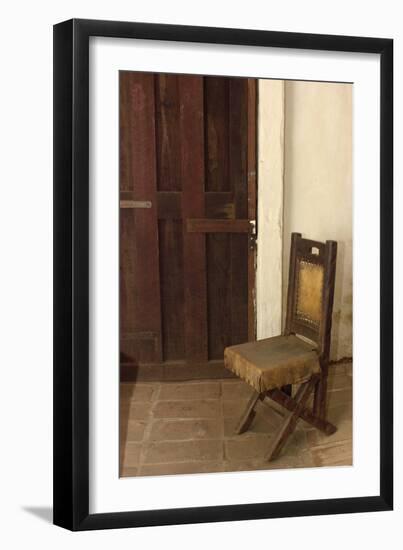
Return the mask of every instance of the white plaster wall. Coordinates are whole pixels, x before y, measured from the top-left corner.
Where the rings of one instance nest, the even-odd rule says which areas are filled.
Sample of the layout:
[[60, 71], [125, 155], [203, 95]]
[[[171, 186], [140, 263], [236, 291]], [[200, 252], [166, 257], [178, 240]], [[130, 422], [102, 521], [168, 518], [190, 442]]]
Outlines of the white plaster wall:
[[282, 323], [283, 222], [284, 137], [284, 80], [259, 80], [258, 95], [258, 223], [256, 291], [257, 339], [274, 336], [281, 333]]
[[290, 240], [291, 231], [301, 232], [303, 236], [316, 240], [332, 239], [338, 241], [338, 250], [332, 336], [331, 359], [337, 359], [352, 356], [352, 96], [353, 86], [349, 84], [285, 81], [285, 111], [283, 219], [283, 306], [285, 299], [287, 283]]

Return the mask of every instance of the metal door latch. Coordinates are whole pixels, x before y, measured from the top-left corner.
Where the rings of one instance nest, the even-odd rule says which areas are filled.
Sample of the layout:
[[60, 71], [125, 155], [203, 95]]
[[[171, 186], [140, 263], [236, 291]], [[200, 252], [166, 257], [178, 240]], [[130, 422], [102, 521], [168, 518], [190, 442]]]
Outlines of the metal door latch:
[[255, 249], [256, 245], [256, 220], [249, 220], [249, 247], [252, 252]]

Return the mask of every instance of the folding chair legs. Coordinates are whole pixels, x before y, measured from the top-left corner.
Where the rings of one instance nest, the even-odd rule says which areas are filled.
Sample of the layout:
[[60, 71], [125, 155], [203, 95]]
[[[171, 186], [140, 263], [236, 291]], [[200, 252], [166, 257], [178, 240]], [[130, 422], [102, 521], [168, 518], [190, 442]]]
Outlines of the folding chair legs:
[[[307, 406], [300, 412], [300, 418], [309, 424], [321, 431], [327, 435], [333, 434], [338, 429], [332, 424], [323, 418], [317, 417]], [[294, 399], [291, 398], [282, 391], [278, 389], [274, 389], [267, 392], [268, 397], [289, 411], [294, 411], [297, 405]]]
[[236, 428], [235, 433], [240, 434], [246, 431], [250, 426], [256, 414], [255, 409], [258, 400], [264, 398], [264, 394], [260, 394], [255, 391], [252, 395], [242, 416]]
[[[239, 421], [235, 430], [235, 434], [239, 435], [243, 433], [248, 430], [256, 414], [255, 408], [257, 403], [260, 399], [263, 402], [268, 392], [259, 393], [254, 391], [248, 403], [246, 408]], [[286, 392], [286, 396], [290, 396], [292, 391], [292, 385], [287, 385], [282, 388], [282, 391]]]
[[[275, 389], [262, 393], [254, 392], [251, 397], [243, 414], [236, 428], [235, 433], [240, 434], [248, 430], [256, 414], [255, 408], [258, 401], [264, 400], [266, 396], [282, 406], [288, 411], [278, 431], [274, 436], [271, 442], [270, 447], [265, 457], [269, 461], [277, 457], [281, 451], [287, 439], [293, 432], [300, 418], [327, 435], [333, 434], [337, 429], [336, 427], [325, 419], [326, 405], [327, 377], [327, 372], [324, 376], [314, 375], [306, 382], [300, 385], [294, 399], [289, 395], [286, 386], [281, 389]], [[313, 390], [315, 389], [313, 411], [309, 409], [306, 405]]]
[[295, 428], [302, 411], [303, 411], [311, 393], [317, 381], [316, 377], [312, 376], [310, 380], [299, 387], [294, 400], [296, 404], [293, 411], [289, 411], [284, 420], [277, 433], [273, 438], [268, 451], [265, 457], [268, 461], [272, 460], [278, 456], [289, 436], [291, 435]]

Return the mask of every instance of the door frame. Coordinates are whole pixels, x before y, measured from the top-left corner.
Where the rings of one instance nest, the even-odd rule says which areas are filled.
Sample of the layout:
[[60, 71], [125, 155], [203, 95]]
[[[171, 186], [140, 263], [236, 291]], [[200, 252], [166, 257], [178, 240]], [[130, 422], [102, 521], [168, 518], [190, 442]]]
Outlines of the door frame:
[[257, 187], [257, 213], [259, 221], [257, 243], [256, 272], [256, 338], [260, 339], [280, 335], [282, 330], [283, 292], [283, 209], [284, 163], [285, 97], [285, 80], [258, 79], [258, 92], [259, 96], [257, 129], [258, 137], [258, 171], [259, 175]]

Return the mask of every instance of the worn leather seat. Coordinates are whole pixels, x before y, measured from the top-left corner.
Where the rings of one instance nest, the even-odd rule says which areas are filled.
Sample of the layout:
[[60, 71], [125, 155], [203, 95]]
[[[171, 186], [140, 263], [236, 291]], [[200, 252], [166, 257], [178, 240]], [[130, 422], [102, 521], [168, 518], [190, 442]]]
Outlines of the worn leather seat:
[[317, 352], [314, 345], [307, 342], [295, 335], [279, 336], [227, 347], [224, 352], [224, 362], [226, 367], [248, 383], [259, 393], [290, 384], [300, 384], [306, 381], [314, 374], [320, 372], [320, 366]]

